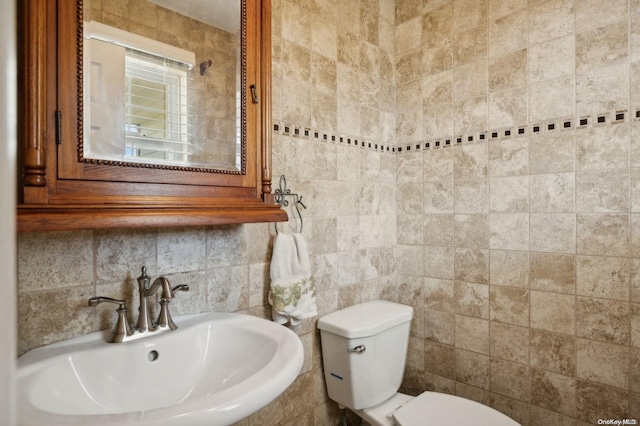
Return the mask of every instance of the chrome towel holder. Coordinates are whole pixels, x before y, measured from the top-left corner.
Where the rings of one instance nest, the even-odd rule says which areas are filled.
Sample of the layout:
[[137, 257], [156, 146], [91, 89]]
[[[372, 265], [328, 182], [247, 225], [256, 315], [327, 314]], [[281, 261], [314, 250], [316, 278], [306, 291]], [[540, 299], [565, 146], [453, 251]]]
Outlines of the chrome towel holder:
[[[287, 184], [285, 176], [281, 174], [279, 182], [279, 188], [275, 189], [274, 193], [275, 197], [275, 201], [282, 206], [285, 207], [289, 206], [289, 201], [286, 197], [293, 197], [293, 204], [300, 220], [300, 228], [299, 232], [302, 233], [303, 227], [303, 218], [300, 211], [298, 205], [300, 205], [305, 209], [307, 209], [306, 205], [302, 202], [302, 196], [296, 193], [291, 192], [291, 190], [287, 188]], [[279, 233], [276, 221], [275, 226], [276, 233]]]

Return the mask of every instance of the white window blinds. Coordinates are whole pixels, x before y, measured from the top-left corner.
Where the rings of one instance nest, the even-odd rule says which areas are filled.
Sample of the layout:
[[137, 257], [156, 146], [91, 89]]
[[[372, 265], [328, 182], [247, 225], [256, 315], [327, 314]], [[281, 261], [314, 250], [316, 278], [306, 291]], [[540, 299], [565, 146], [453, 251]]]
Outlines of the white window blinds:
[[188, 104], [188, 87], [192, 72], [183, 64], [133, 49], [127, 47], [125, 55], [125, 105], [126, 157], [136, 157], [138, 161], [147, 161], [157, 163], [166, 161], [174, 164], [189, 163], [193, 145], [191, 127], [194, 121]]
[[138, 162], [179, 165], [188, 163], [192, 154], [192, 138], [193, 118], [188, 102], [188, 92], [193, 73], [195, 54], [188, 51], [96, 22], [84, 22], [85, 99], [89, 100], [89, 108], [84, 108], [85, 137], [84, 152], [85, 157], [117, 161], [128, 159]]

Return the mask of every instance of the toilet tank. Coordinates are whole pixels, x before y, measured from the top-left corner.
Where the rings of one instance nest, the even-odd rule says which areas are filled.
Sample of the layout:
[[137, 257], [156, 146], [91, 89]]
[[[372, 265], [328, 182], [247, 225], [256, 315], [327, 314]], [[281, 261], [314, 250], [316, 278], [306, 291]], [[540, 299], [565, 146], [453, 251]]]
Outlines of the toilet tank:
[[319, 319], [318, 327], [321, 331], [321, 339], [324, 373], [329, 397], [340, 404], [355, 410], [372, 407], [388, 399], [398, 391], [402, 381], [407, 353], [410, 325], [414, 310], [410, 306], [384, 301], [371, 301], [346, 308], [327, 315]]

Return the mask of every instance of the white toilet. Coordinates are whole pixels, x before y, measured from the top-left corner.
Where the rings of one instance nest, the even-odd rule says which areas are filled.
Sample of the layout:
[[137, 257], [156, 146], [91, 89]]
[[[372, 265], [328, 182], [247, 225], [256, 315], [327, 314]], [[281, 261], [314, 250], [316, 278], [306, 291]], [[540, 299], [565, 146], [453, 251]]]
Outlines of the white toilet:
[[517, 422], [492, 408], [470, 400], [451, 395], [433, 392], [425, 392], [415, 398], [398, 392], [403, 376], [408, 344], [410, 325], [414, 309], [405, 305], [384, 301], [371, 301], [334, 312], [319, 319], [318, 324], [321, 334], [324, 371], [329, 397], [343, 407], [348, 407], [372, 426], [426, 426], [430, 425], [475, 426], [519, 426]]

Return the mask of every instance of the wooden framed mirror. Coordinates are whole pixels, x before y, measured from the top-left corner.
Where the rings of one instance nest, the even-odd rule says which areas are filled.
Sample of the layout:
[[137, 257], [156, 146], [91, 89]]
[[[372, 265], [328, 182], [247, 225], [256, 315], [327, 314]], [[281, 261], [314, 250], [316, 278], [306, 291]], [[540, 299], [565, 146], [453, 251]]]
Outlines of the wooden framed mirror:
[[18, 231], [195, 225], [286, 220], [286, 215], [273, 201], [271, 194], [271, 89], [270, 0], [237, 0], [227, 28], [221, 29], [206, 21], [204, 10], [179, 11], [174, 9], [200, 0], [122, 0], [105, 2], [97, 0], [25, 0], [20, 7], [21, 36], [20, 51], [21, 135], [18, 217]]

